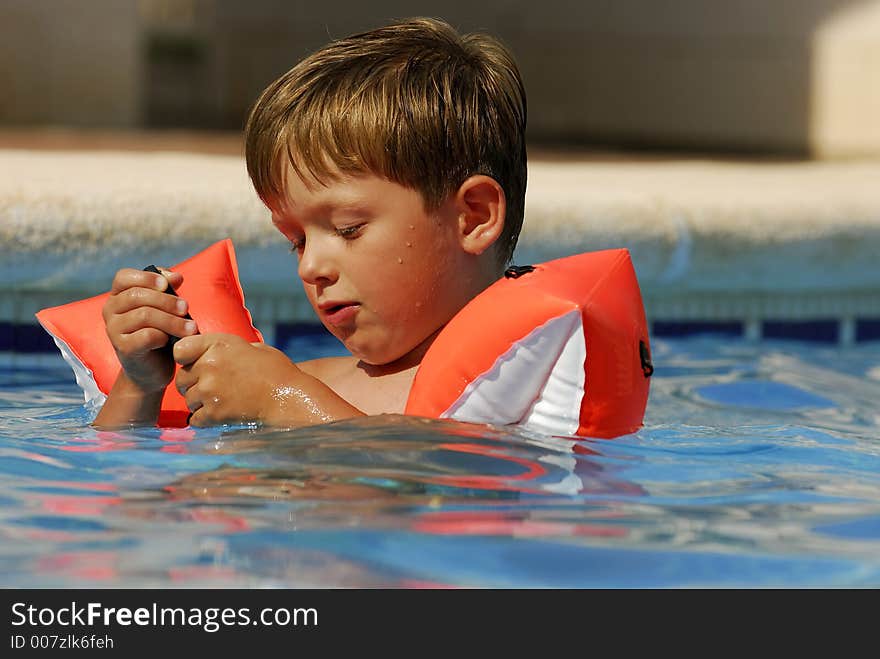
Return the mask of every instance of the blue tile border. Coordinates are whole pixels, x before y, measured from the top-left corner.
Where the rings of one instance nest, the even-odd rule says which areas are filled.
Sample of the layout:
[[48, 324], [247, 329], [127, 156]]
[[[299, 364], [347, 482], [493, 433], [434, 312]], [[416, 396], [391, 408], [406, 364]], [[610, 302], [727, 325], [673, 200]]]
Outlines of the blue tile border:
[[0, 351], [7, 351], [21, 353], [38, 353], [56, 351], [56, 346], [50, 335], [40, 325], [0, 322]]
[[661, 337], [683, 337], [705, 335], [736, 337], [744, 335], [744, 323], [737, 321], [716, 322], [712, 321], [653, 321], [651, 331], [652, 336]]
[[880, 340], [880, 318], [875, 319], [859, 319], [856, 323], [856, 331], [855, 338], [857, 342], [865, 341]]
[[[804, 321], [764, 321], [761, 325], [761, 338], [768, 340], [790, 340], [820, 343], [838, 343], [841, 338], [841, 326], [839, 321], [834, 319], [816, 319]], [[745, 323], [741, 321], [673, 321], [655, 320], [651, 325], [651, 337], [664, 338], [683, 338], [701, 336], [714, 336], [732, 338], [743, 337], [745, 333]], [[0, 322], [0, 352], [27, 353], [46, 353], [58, 350], [46, 331], [40, 325]], [[298, 322], [294, 323], [278, 323], [275, 328], [273, 345], [282, 349], [293, 341], [319, 341], [330, 334], [321, 324]], [[858, 343], [880, 340], [880, 318], [862, 318], [855, 320], [853, 340]]]
[[762, 339], [791, 339], [810, 342], [835, 343], [840, 339], [840, 322], [833, 319], [823, 319], [821, 320], [797, 321], [765, 321], [762, 325]]

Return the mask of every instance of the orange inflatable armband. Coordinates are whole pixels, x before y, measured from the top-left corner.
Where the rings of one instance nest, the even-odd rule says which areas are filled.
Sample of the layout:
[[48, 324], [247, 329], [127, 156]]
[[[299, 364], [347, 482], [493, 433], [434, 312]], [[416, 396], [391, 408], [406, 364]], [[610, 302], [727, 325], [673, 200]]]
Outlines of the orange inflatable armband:
[[[200, 333], [224, 332], [237, 335], [250, 342], [263, 342], [263, 337], [253, 324], [251, 315], [244, 304], [244, 296], [239, 280], [234, 250], [231, 240], [225, 239], [171, 268], [184, 276], [184, 282], [176, 292], [189, 303], [189, 313], [197, 322]], [[94, 399], [102, 399], [109, 393], [121, 368], [112, 345], [104, 330], [102, 309], [109, 293], [42, 310], [36, 314], [37, 319], [53, 338], [64, 358], [71, 367], [88, 403]], [[165, 390], [158, 422], [160, 426], [185, 426], [189, 413], [184, 399], [176, 389], [173, 380]]]
[[636, 276], [627, 249], [615, 249], [582, 254], [527, 267], [509, 269], [506, 277], [495, 283], [467, 304], [438, 335], [419, 367], [406, 405], [406, 414], [501, 425], [515, 424], [553, 435], [609, 438], [633, 432], [642, 426], [652, 370], [646, 318]]

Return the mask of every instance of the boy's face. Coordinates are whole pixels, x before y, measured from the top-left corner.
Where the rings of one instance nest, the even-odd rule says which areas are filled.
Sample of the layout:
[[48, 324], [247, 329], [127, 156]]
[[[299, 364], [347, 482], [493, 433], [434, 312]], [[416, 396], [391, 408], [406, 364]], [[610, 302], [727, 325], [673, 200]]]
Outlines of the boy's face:
[[284, 211], [272, 215], [274, 224], [291, 242], [298, 259], [298, 272], [309, 300], [323, 324], [357, 357], [367, 363], [381, 366], [424, 351], [425, 345], [482, 286], [473, 274], [473, 257], [463, 250], [458, 235], [458, 210], [452, 199], [435, 212], [426, 212], [419, 192], [373, 175], [342, 175], [323, 186], [311, 178], [303, 182], [289, 166]]

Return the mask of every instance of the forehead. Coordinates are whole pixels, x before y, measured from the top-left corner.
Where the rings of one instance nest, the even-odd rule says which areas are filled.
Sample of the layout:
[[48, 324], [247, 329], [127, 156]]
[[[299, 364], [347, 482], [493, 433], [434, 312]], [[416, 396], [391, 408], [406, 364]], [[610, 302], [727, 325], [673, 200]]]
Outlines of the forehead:
[[281, 182], [282, 191], [286, 196], [290, 196], [289, 191], [300, 191], [304, 190], [310, 193], [317, 193], [346, 176], [325, 152], [307, 159], [293, 151], [287, 151], [280, 154], [277, 166], [278, 176]]
[[277, 166], [277, 179], [279, 183], [273, 190], [273, 195], [266, 201], [275, 216], [289, 213], [309, 203], [328, 202], [342, 194], [347, 176], [329, 163], [323, 170], [317, 173], [301, 162], [294, 164], [284, 153], [279, 159]]
[[374, 170], [360, 162], [345, 163], [342, 168], [325, 153], [314, 163], [295, 156], [293, 161], [284, 154], [278, 163], [278, 177], [281, 181], [282, 195], [289, 198], [301, 195], [331, 195], [355, 197], [362, 195], [368, 190], [381, 190], [385, 192], [396, 190], [418, 193], [416, 186], [405, 183], [390, 177], [382, 171]]
[[380, 200], [385, 186], [390, 182], [367, 173], [359, 174], [342, 173], [337, 170], [326, 175], [320, 174], [320, 178], [305, 171], [301, 177], [292, 166], [288, 166], [285, 175], [282, 198], [278, 200], [280, 208], [288, 210], [301, 209], [317, 206], [337, 206], [342, 207], [363, 205]]

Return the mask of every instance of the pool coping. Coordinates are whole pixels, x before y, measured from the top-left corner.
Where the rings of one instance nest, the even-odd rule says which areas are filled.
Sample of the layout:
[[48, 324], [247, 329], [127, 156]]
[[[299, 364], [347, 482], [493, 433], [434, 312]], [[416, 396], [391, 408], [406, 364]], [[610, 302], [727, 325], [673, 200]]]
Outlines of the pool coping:
[[[682, 328], [741, 326], [741, 334], [752, 339], [776, 335], [784, 324], [804, 326], [846, 344], [874, 336], [873, 324], [880, 314], [880, 185], [880, 160], [798, 161], [679, 155], [578, 157], [574, 155], [531, 160], [525, 224], [517, 250], [517, 263], [540, 262], [582, 251], [626, 247], [632, 254], [650, 322], [662, 332]], [[235, 244], [246, 299], [258, 328], [271, 335], [285, 325], [315, 321], [299, 287], [290, 256], [248, 181], [242, 156], [220, 152], [42, 149], [0, 149], [0, 322], [12, 327], [31, 325], [36, 310], [104, 292], [117, 267], [148, 262], [173, 265], [217, 240], [230, 236]]]

